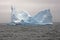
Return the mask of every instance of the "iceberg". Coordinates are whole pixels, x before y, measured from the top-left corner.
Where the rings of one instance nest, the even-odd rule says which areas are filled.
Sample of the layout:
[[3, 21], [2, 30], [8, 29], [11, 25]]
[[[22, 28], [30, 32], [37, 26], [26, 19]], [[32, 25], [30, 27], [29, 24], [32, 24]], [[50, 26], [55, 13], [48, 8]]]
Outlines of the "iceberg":
[[52, 16], [50, 10], [51, 9], [46, 9], [38, 12], [36, 15], [32, 16], [29, 14], [30, 13], [24, 10], [20, 12], [17, 12], [15, 8], [13, 7], [11, 7], [12, 12], [11, 13], [11, 21], [12, 25], [21, 24], [38, 24], [42, 25], [53, 24], [52, 20]]

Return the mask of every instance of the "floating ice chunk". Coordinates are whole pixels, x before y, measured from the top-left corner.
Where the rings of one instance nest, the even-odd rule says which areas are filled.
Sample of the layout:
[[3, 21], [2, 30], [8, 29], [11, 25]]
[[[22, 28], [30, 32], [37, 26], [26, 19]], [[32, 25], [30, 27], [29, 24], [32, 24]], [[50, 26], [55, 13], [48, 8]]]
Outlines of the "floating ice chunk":
[[39, 12], [35, 15], [33, 16], [30, 15], [29, 12], [28, 12], [24, 10], [20, 12], [17, 12], [15, 8], [13, 7], [11, 7], [12, 12], [11, 13], [11, 19], [12, 23], [11, 21], [12, 25], [19, 24], [39, 24], [44, 25], [49, 24], [53, 24], [52, 20], [52, 16], [50, 10], [51, 9], [46, 9]]

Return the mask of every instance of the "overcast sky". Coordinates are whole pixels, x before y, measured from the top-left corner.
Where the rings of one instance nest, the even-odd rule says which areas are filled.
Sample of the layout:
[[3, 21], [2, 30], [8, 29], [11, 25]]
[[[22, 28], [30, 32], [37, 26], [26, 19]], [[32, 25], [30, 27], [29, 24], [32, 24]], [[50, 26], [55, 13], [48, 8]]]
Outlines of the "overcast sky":
[[60, 0], [0, 0], [0, 23], [6, 23], [11, 21], [11, 8], [10, 10], [11, 6], [11, 5], [15, 6], [17, 11], [26, 10], [27, 11], [32, 15], [36, 14], [38, 11], [48, 8], [50, 8], [51, 12], [53, 16], [53, 21], [56, 22], [60, 22], [60, 7], [59, 3], [60, 5]]

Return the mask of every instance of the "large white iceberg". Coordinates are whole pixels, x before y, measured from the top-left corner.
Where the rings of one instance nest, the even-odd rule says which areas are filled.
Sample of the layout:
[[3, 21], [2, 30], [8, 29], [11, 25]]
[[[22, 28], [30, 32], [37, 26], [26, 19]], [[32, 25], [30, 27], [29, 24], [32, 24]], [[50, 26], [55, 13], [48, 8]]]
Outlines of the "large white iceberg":
[[30, 15], [29, 12], [22, 10], [24, 11], [18, 12], [16, 11], [14, 7], [11, 7], [12, 12], [11, 13], [11, 19], [12, 17], [11, 22], [12, 25], [21, 24], [37, 24], [44, 25], [49, 24], [53, 24], [52, 20], [52, 16], [50, 12], [50, 9], [46, 9], [39, 12], [35, 15], [33, 16]]

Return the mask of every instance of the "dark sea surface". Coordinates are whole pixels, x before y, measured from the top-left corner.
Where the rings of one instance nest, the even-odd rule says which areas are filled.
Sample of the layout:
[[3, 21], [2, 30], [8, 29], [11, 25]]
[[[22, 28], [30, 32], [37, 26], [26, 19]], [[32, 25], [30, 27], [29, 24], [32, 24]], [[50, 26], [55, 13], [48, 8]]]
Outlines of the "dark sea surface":
[[3, 24], [0, 23], [0, 40], [60, 40], [60, 22], [54, 22], [54, 24], [52, 25], [16, 25], [14, 26]]

